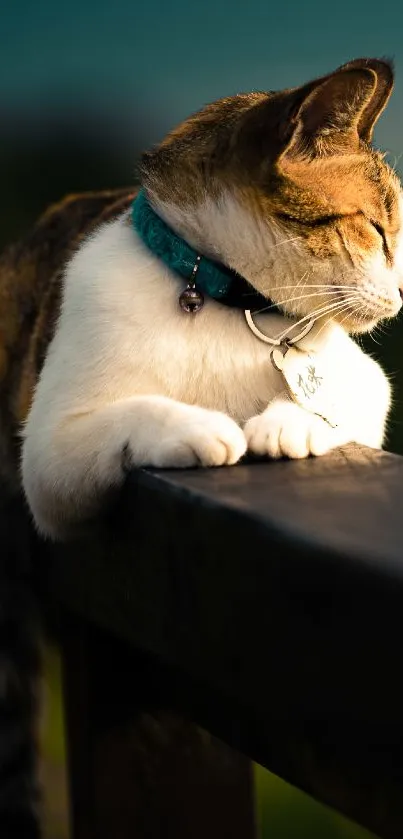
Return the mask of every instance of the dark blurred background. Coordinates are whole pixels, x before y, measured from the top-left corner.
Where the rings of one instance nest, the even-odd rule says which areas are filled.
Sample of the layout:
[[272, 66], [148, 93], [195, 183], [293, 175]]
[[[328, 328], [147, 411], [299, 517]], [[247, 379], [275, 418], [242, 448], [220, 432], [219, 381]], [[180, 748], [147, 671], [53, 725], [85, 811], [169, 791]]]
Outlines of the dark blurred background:
[[385, 9], [378, 3], [344, 0], [332, 5], [316, 1], [273, 3], [268, 0], [251, 0], [246, 4], [217, 0], [204, 0], [197, 3], [184, 0], [116, 0], [108, 5], [90, 0], [72, 0], [68, 3], [56, 3], [51, 0], [10, 0], [0, 11], [0, 95], [1, 177], [3, 204], [0, 244], [19, 234], [48, 201], [58, 198], [67, 191], [130, 183], [139, 151], [160, 139], [169, 128], [204, 103], [224, 95], [251, 89], [273, 89], [296, 85], [359, 55], [390, 56], [396, 59], [397, 91], [377, 130], [376, 141], [389, 151], [392, 163], [402, 154], [403, 119], [401, 105], [403, 90], [403, 6], [399, 0], [390, 0]]
[[[50, 0], [8, 0], [0, 11], [0, 171], [3, 213], [0, 228], [0, 247], [20, 235], [48, 203], [71, 191], [130, 184], [134, 180], [136, 161], [141, 150], [158, 141], [170, 127], [209, 100], [244, 90], [281, 88], [295, 85], [330, 70], [353, 57], [387, 55], [396, 61], [396, 91], [377, 129], [375, 142], [388, 151], [388, 160], [398, 168], [403, 149], [403, 5], [400, 0], [391, 0], [384, 6], [373, 0], [341, 0], [336, 4], [325, 4], [319, 0], [280, 2], [251, 0], [247, 3], [211, 0], [196, 3], [185, 0], [120, 0], [107, 4], [86, 0], [55, 3]], [[403, 347], [402, 326], [397, 322], [381, 339], [382, 347], [371, 340], [366, 342], [371, 351], [380, 356], [396, 382], [396, 404], [391, 423], [388, 447], [403, 453], [403, 377], [399, 369]]]
[[[246, 3], [223, 0], [129, 0], [116, 0], [108, 4], [87, 0], [72, 0], [68, 3], [56, 3], [52, 0], [4, 0], [0, 12], [0, 177], [2, 202], [0, 247], [21, 235], [48, 203], [74, 191], [131, 184], [134, 178], [136, 162], [141, 151], [160, 139], [168, 129], [204, 103], [224, 95], [255, 89], [274, 89], [297, 85], [328, 71], [356, 56], [387, 56], [396, 59], [396, 91], [376, 131], [375, 143], [388, 151], [388, 160], [399, 169], [403, 146], [403, 2], [396, 0], [384, 4], [370, 0], [343, 0], [325, 4], [316, 0], [285, 2], [265, 0], [250, 0]], [[258, 794], [262, 836], [305, 838], [361, 837], [365, 834], [259, 770]], [[403, 318], [366, 344], [395, 379], [396, 394], [387, 447], [403, 453]], [[61, 732], [59, 723], [52, 730], [49, 742], [55, 744]], [[57, 694], [56, 677], [50, 681]], [[48, 757], [51, 762], [52, 748], [49, 744]], [[52, 790], [49, 798], [57, 800]]]

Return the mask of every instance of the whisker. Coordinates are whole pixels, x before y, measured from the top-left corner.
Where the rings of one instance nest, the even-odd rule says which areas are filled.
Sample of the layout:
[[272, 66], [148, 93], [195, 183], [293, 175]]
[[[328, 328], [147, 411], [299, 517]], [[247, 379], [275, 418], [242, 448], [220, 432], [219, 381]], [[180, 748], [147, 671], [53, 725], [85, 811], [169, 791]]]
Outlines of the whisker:
[[[325, 289], [328, 291], [332, 290], [353, 291], [357, 291], [357, 286], [351, 286], [343, 284], [339, 285], [319, 284], [304, 284], [303, 287], [305, 289]], [[276, 293], [290, 289], [297, 289], [301, 282], [303, 278], [300, 279], [295, 287], [294, 284], [281, 286], [275, 289]], [[254, 296], [256, 293], [256, 289], [249, 292], [245, 292], [242, 296], [246, 297], [250, 296]]]
[[351, 302], [359, 299], [358, 295], [352, 294], [347, 297], [341, 299], [337, 301], [327, 303], [318, 307], [311, 312], [306, 315], [304, 319], [308, 319], [313, 317], [317, 317], [320, 313], [332, 310], [340, 305], [342, 305], [346, 302]]
[[344, 303], [350, 303], [360, 299], [357, 294], [356, 296], [338, 301], [336, 303], [332, 303], [318, 309], [314, 310], [310, 313], [299, 320], [294, 324], [293, 324], [277, 337], [280, 342], [291, 331], [308, 320], [325, 316], [329, 313], [344, 305]]
[[285, 244], [288, 244], [297, 241], [301, 241], [303, 237], [301, 236], [295, 236], [297, 237], [293, 237], [286, 239], [285, 239], [273, 245], [271, 245], [270, 250], [272, 250], [276, 248]]
[[[343, 284], [338, 285], [320, 284], [304, 284], [302, 288], [308, 288], [332, 290], [352, 290], [357, 291], [357, 286], [351, 286]], [[280, 286], [274, 290], [277, 292], [291, 289], [297, 288], [301, 282], [302, 278], [298, 282], [296, 287], [294, 284]], [[246, 292], [244, 296], [248, 296], [252, 295], [256, 293], [256, 291], [252, 291], [250, 292]]]
[[[362, 300], [360, 300], [360, 305], [358, 305], [353, 313], [359, 316], [361, 312], [364, 316], [371, 315], [371, 310], [369, 306], [364, 304]], [[377, 345], [381, 345], [374, 337], [373, 332], [378, 328], [376, 324], [370, 331], [369, 329], [369, 334], [372, 339]], [[362, 341], [360, 345], [362, 347]]]
[[376, 340], [376, 336], [378, 332], [382, 338], [383, 331], [380, 327], [380, 325], [376, 324], [368, 333], [370, 337], [374, 342], [376, 344], [379, 346], [381, 345], [380, 341]]
[[339, 326], [342, 326], [343, 324], [349, 316], [350, 315], [351, 317], [352, 312], [348, 310], [351, 308], [349, 306], [346, 315], [341, 319], [343, 320], [339, 321]]
[[[256, 311], [252, 314], [257, 315], [263, 313], [277, 306], [281, 306], [291, 302], [291, 303], [298, 300], [302, 300], [317, 296], [317, 292], [313, 292], [306, 295], [301, 295], [297, 297], [293, 296], [287, 299], [271, 304]], [[336, 291], [328, 291], [322, 293], [322, 296], [329, 295], [335, 296], [338, 292]]]
[[[296, 286], [294, 284], [290, 284], [290, 285], [280, 287], [275, 291], [279, 291], [292, 288], [293, 290]], [[252, 290], [252, 291], [244, 293], [243, 297], [244, 296], [251, 296], [255, 294], [255, 290]], [[297, 287], [304, 278], [308, 273], [308, 276], [310, 272], [306, 271], [302, 276], [298, 282]]]
[[[295, 294], [297, 293], [306, 277], [309, 277], [311, 273], [311, 271], [307, 270], [301, 277], [297, 284], [295, 288]], [[304, 282], [304, 288], [306, 288], [306, 284]], [[280, 288], [279, 291], [281, 290]]]
[[[348, 311], [342, 320], [338, 322], [340, 326], [344, 323], [347, 318], [351, 313], [352, 306], [350, 302], [347, 302], [344, 308], [339, 309], [338, 314], [339, 316], [344, 310]], [[326, 318], [318, 331], [315, 336], [315, 340], [317, 339], [322, 331], [328, 324], [331, 319], [331, 315]]]

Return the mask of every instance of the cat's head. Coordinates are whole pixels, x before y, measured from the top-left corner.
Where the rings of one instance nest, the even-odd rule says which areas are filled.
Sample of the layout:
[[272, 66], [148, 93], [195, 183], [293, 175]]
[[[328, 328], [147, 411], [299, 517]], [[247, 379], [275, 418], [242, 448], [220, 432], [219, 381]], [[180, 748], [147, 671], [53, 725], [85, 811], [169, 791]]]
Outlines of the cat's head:
[[395, 316], [400, 309], [403, 284], [403, 203], [399, 180], [382, 156], [370, 146], [374, 125], [386, 105], [393, 87], [393, 70], [389, 62], [373, 59], [356, 59], [324, 77], [294, 89], [279, 92], [243, 94], [219, 100], [189, 118], [167, 136], [160, 145], [142, 158], [142, 181], [156, 209], [177, 232], [203, 254], [225, 263], [248, 279], [257, 290], [281, 304], [287, 313], [300, 316], [321, 312], [341, 322], [351, 331], [368, 331], [382, 318]]

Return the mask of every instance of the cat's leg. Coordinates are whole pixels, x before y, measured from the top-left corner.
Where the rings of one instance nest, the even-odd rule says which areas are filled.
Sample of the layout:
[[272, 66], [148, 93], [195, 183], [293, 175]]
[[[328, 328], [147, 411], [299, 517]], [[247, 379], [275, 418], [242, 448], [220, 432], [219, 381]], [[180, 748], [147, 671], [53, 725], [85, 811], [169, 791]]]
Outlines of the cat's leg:
[[262, 414], [252, 417], [246, 424], [244, 429], [249, 451], [259, 455], [266, 455], [274, 459], [285, 456], [291, 458], [304, 458], [310, 455], [322, 455], [336, 447], [353, 441], [374, 448], [382, 448], [387, 417], [390, 406], [390, 385], [380, 366], [356, 347], [352, 359], [354, 376], [346, 384], [344, 396], [340, 396], [340, 421], [336, 429], [320, 417], [308, 411], [286, 398], [275, 399]]
[[22, 460], [22, 473], [24, 489], [39, 530], [48, 535], [57, 535], [69, 521], [82, 518], [93, 511], [107, 489], [121, 484], [128, 466], [180, 467], [229, 465], [237, 462], [246, 451], [246, 442], [242, 429], [225, 414], [178, 402], [162, 396], [139, 396], [120, 400], [94, 411], [47, 417], [34, 405], [25, 427]]

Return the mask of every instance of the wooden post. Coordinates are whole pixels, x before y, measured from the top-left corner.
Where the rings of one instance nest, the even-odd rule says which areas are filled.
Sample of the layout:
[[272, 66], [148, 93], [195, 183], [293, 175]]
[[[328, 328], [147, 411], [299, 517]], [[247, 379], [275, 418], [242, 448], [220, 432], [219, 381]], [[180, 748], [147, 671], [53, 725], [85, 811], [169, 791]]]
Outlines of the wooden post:
[[250, 761], [206, 732], [172, 712], [166, 705], [172, 697], [172, 685], [163, 685], [153, 665], [142, 656], [136, 656], [124, 644], [112, 640], [83, 622], [70, 620], [63, 633], [64, 695], [67, 726], [70, 794], [74, 839], [171, 839], [256, 839], [254, 808], [252, 766]]

